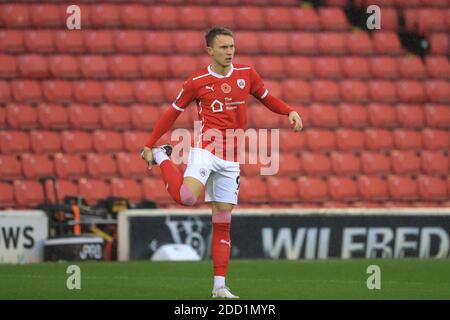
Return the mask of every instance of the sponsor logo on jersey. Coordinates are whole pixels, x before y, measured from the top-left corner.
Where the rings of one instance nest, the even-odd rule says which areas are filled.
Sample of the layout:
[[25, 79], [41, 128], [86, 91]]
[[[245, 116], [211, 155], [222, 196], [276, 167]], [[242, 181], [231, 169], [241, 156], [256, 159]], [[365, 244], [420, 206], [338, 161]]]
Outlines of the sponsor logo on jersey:
[[221, 90], [226, 94], [230, 93], [231, 91], [231, 86], [227, 83], [223, 83], [221, 86]]
[[244, 89], [245, 85], [245, 80], [243, 79], [238, 79], [237, 82], [237, 84], [240, 89]]
[[200, 175], [203, 177], [205, 177], [207, 173], [206, 169], [202, 168], [200, 170]]

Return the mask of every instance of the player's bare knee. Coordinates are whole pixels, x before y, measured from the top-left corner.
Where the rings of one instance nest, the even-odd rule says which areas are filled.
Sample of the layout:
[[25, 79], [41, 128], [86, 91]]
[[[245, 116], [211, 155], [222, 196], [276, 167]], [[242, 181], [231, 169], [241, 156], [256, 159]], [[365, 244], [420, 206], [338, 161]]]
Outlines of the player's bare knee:
[[182, 184], [180, 190], [180, 195], [181, 203], [186, 206], [192, 206], [196, 204], [197, 200], [197, 198], [193, 191], [186, 185], [184, 184]]

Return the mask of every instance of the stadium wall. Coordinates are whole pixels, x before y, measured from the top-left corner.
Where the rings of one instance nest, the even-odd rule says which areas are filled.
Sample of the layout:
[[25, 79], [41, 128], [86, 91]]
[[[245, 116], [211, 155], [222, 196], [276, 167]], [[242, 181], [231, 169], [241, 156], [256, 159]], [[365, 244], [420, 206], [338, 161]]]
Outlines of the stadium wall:
[[[288, 259], [292, 260], [303, 259], [315, 259], [384, 258], [406, 258], [410, 257], [431, 258], [450, 258], [450, 208], [351, 209], [314, 209], [310, 210], [286, 209], [243, 209], [234, 211], [231, 231], [233, 259], [245, 258]], [[210, 257], [210, 242], [212, 234], [211, 215], [210, 210], [158, 210], [131, 210], [119, 213], [119, 239], [118, 252], [119, 260], [148, 260], [161, 245], [172, 243], [190, 244], [204, 260]]]

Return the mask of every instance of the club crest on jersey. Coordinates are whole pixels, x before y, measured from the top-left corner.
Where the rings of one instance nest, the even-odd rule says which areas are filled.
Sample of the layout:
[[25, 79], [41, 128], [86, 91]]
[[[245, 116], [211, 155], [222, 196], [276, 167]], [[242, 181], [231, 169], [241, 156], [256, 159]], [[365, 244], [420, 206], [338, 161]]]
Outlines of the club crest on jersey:
[[221, 90], [225, 93], [226, 93], [226, 94], [231, 92], [231, 86], [229, 84], [225, 83], [224, 82], [221, 86]]
[[237, 84], [240, 89], [244, 89], [245, 85], [245, 80], [243, 79], [238, 79], [237, 82]]

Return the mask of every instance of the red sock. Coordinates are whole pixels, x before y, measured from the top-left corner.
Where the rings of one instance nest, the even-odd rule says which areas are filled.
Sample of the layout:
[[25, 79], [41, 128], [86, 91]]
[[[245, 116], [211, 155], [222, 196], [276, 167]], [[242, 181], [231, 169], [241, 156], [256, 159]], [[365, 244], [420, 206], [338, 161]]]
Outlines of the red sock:
[[169, 160], [165, 160], [160, 164], [161, 172], [162, 170], [163, 179], [167, 187], [168, 192], [171, 196], [177, 203], [182, 204], [180, 194], [180, 189], [183, 182], [183, 175], [175, 165]]
[[212, 250], [212, 254], [214, 270], [214, 276], [226, 276], [227, 272], [227, 267], [229, 262], [231, 249], [230, 231], [231, 221], [231, 212], [228, 211], [226, 212], [213, 213], [212, 219], [213, 227]]

